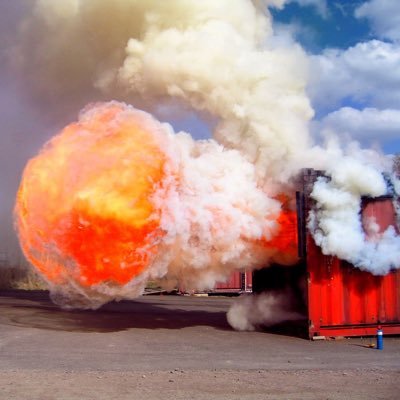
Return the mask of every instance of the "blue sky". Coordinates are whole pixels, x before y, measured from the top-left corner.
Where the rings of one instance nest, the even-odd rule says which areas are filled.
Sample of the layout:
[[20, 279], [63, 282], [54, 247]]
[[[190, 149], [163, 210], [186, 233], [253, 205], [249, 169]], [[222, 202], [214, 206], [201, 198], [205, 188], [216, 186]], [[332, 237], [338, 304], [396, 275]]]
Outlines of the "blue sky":
[[[325, 47], [336, 47], [344, 49], [354, 45], [361, 41], [366, 41], [373, 37], [370, 26], [367, 20], [355, 17], [355, 10], [363, 3], [363, 1], [320, 1], [308, 2], [311, 4], [301, 6], [299, 1], [286, 4], [283, 9], [272, 8], [271, 12], [274, 18], [275, 23], [287, 24], [291, 25], [298, 24], [302, 26], [304, 30], [300, 31], [295, 38], [309, 51], [315, 53], [321, 52]], [[323, 9], [318, 9], [316, 4], [323, 4]]]
[[[315, 117], [311, 124], [311, 131], [317, 142], [323, 140], [325, 132], [332, 131], [346, 142], [352, 138], [361, 143], [362, 147], [372, 147], [388, 154], [400, 154], [400, 0], [285, 0], [276, 0], [284, 5], [280, 8], [271, 7], [270, 11], [273, 17], [275, 35], [300, 43], [309, 56], [310, 64], [310, 76], [308, 91], [315, 113]], [[189, 115], [184, 120], [172, 121], [175, 128], [193, 132], [196, 138], [210, 137], [209, 127], [197, 119], [196, 115]], [[275, 0], [267, 0], [269, 4]]]
[[308, 90], [316, 114], [312, 127], [315, 137], [328, 128], [343, 137], [351, 136], [367, 147], [377, 146], [387, 153], [400, 153], [400, 4], [398, 0], [341, 1], [337, 0], [288, 0], [282, 9], [271, 8], [275, 29], [278, 35], [286, 34], [302, 45], [310, 57], [311, 75]]

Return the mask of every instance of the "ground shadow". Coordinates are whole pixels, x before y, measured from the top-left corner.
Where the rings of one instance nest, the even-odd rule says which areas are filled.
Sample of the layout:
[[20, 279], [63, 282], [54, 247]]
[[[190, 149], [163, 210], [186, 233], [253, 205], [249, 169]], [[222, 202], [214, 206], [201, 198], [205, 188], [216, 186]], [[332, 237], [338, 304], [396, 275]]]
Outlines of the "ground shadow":
[[268, 333], [285, 336], [296, 337], [309, 340], [308, 333], [308, 321], [305, 319], [283, 321], [277, 324], [271, 326], [267, 326], [261, 327], [262, 330]]
[[82, 310], [66, 311], [61, 309], [52, 303], [47, 292], [22, 292], [15, 291], [5, 293], [0, 291], [0, 322], [7, 325], [32, 327], [41, 329], [76, 332], [112, 332], [130, 329], [179, 329], [197, 326], [208, 326], [221, 330], [232, 330], [226, 319], [226, 312], [219, 309], [208, 311], [197, 309], [193, 310], [193, 306], [185, 309], [184, 303], [177, 307], [167, 301], [160, 301], [159, 296], [146, 296], [145, 300], [113, 302], [108, 304], [97, 310]]

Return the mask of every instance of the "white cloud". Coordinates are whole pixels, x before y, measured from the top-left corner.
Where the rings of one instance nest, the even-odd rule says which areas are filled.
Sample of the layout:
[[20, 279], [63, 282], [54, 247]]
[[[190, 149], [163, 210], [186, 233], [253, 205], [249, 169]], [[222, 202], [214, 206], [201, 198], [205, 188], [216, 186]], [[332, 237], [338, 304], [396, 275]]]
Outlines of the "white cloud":
[[352, 105], [357, 104], [364, 106], [383, 108], [397, 108], [400, 103], [400, 44], [388, 43], [377, 40], [373, 40], [358, 44], [345, 50], [333, 49], [327, 49], [320, 55], [310, 56], [310, 63], [311, 72], [308, 90], [314, 105], [320, 111], [327, 112], [341, 106], [344, 99], [350, 101]]
[[358, 110], [350, 107], [344, 107], [325, 116], [320, 122], [315, 124], [314, 129], [320, 132], [325, 130], [332, 131], [342, 137], [350, 137], [357, 140], [375, 140], [382, 142], [400, 137], [400, 110], [396, 109], [387, 109], [381, 110], [374, 108], [366, 108], [362, 110]]
[[294, 21], [289, 24], [287, 24], [276, 22], [274, 24], [274, 35], [272, 39], [279, 46], [292, 46], [298, 43], [298, 38], [301, 37], [303, 42], [307, 42], [312, 43], [316, 40], [317, 34], [315, 30], [303, 24], [298, 21]]
[[356, 18], [365, 18], [369, 20], [372, 26], [373, 31], [378, 37], [396, 41], [400, 41], [400, 5], [398, 0], [370, 0], [356, 9], [355, 14]]

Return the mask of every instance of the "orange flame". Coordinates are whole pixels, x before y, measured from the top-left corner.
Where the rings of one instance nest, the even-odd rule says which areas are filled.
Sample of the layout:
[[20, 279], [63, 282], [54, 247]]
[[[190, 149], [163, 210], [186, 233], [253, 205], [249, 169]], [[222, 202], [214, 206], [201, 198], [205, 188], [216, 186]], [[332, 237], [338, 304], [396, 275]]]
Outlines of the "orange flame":
[[[179, 216], [187, 219], [189, 232], [175, 230], [176, 208], [188, 206], [197, 196], [178, 197], [188, 189], [183, 172], [185, 165], [181, 159], [175, 160], [180, 151], [172, 148], [175, 143], [161, 124], [147, 114], [120, 103], [112, 102], [94, 106], [85, 110], [77, 122], [68, 126], [44, 146], [40, 154], [27, 163], [18, 193], [15, 210], [16, 222], [23, 251], [28, 259], [48, 281], [58, 286], [64, 285], [89, 297], [98, 293], [107, 297], [116, 297], [115, 293], [122, 293], [119, 286], [128, 284], [126, 294], [134, 287], [139, 288], [150, 274], [155, 275], [166, 272], [158, 267], [172, 261], [180, 265], [186, 256], [195, 257], [191, 250], [208, 251], [214, 256], [221, 254], [221, 259], [215, 258], [217, 267], [224, 265], [223, 256], [230, 251], [237, 257], [237, 249], [219, 238], [221, 230], [228, 229], [234, 214], [229, 203], [226, 212], [215, 206], [214, 202], [201, 204], [199, 210], [205, 208], [212, 217], [205, 225], [205, 237], [199, 236], [197, 220], [191, 220], [191, 211]], [[287, 264], [297, 260], [297, 236], [296, 213], [290, 209], [288, 197], [280, 196], [276, 199], [282, 204], [282, 212], [276, 216], [277, 229], [270, 231], [274, 227], [273, 214], [259, 214], [260, 223], [265, 222], [265, 238], [260, 241], [258, 229], [249, 235], [246, 230], [238, 239], [260, 251], [260, 255]], [[244, 212], [243, 224], [248, 224], [247, 209], [239, 205], [240, 215]], [[186, 237], [189, 246], [182, 248], [178, 244]], [[201, 241], [209, 241], [210, 235], [214, 244], [207, 247]], [[199, 196], [209, 196], [201, 191]]]
[[285, 256], [285, 259], [292, 262], [298, 258], [298, 243], [297, 220], [297, 212], [289, 209], [289, 198], [285, 195], [281, 194], [276, 197], [282, 204], [282, 210], [276, 221], [278, 225], [278, 232], [272, 239], [268, 240], [264, 239], [263, 242], [264, 246], [278, 250], [278, 252]]
[[22, 248], [29, 261], [49, 280], [57, 284], [73, 279], [84, 287], [102, 283], [125, 284], [144, 271], [156, 254], [158, 242], [164, 233], [160, 226], [160, 213], [151, 197], [163, 189], [167, 156], [160, 149], [157, 138], [152, 131], [153, 122], [139, 112], [134, 112], [128, 106], [117, 103], [107, 103], [85, 110], [78, 122], [68, 126], [48, 143], [37, 157], [31, 160], [26, 167], [17, 197], [15, 213]]
[[286, 210], [282, 211], [278, 218], [277, 222], [279, 225], [279, 230], [278, 235], [274, 236], [272, 240], [268, 241], [268, 245], [277, 249], [282, 252], [297, 252], [297, 215], [295, 211]]

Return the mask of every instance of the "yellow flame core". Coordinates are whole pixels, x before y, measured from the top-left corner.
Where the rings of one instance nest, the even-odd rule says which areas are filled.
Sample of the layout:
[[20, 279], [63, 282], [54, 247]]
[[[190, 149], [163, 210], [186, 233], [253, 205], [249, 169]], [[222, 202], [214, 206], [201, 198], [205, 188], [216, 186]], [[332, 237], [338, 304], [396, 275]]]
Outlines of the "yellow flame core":
[[160, 228], [160, 210], [155, 208], [152, 197], [163, 185], [165, 170], [166, 156], [161, 150], [143, 115], [132, 112], [125, 104], [109, 103], [96, 106], [86, 111], [78, 122], [68, 126], [48, 143], [37, 157], [31, 160], [26, 167], [17, 197], [15, 212], [21, 244], [25, 254], [32, 264], [49, 280], [57, 284], [71, 278], [81, 285], [88, 286], [102, 283], [125, 284], [144, 271], [149, 265], [157, 250], [157, 244], [164, 233]]

